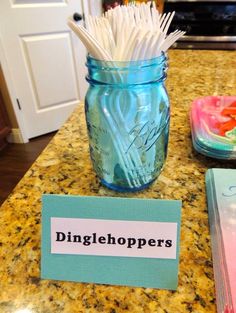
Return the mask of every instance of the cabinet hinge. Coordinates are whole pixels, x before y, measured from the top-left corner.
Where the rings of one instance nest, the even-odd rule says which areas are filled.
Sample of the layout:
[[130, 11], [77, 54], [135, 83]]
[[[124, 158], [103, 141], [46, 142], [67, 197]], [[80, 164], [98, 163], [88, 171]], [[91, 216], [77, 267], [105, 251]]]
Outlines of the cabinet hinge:
[[19, 110], [21, 110], [21, 106], [18, 98], [16, 99]]

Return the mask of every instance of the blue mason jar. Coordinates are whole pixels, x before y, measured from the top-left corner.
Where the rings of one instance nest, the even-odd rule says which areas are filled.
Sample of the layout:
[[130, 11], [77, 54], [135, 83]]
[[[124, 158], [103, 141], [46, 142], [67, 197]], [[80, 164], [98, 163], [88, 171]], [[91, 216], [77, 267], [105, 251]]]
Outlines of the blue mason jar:
[[167, 64], [166, 55], [162, 53], [160, 57], [148, 60], [125, 62], [100, 61], [88, 56], [86, 65], [88, 69], [87, 79], [89, 86], [85, 100], [85, 110], [90, 148], [90, 154], [94, 169], [103, 184], [109, 188], [119, 191], [137, 191], [146, 188], [158, 177], [166, 160], [168, 143], [170, 114], [169, 107], [169, 98], [164, 83], [166, 76]]

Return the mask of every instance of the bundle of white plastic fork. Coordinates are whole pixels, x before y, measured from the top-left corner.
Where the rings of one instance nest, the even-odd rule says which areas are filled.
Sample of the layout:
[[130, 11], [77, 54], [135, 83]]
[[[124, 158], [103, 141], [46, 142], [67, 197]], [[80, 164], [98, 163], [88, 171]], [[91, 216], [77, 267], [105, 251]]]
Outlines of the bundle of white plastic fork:
[[185, 34], [183, 31], [177, 30], [167, 35], [169, 27], [174, 16], [175, 12], [160, 15], [154, 4], [152, 7], [150, 2], [147, 3], [118, 6], [108, 11], [100, 17], [85, 16], [85, 27], [74, 22], [73, 18], [68, 18], [68, 25], [81, 40], [91, 55], [97, 59], [111, 61], [126, 61], [145, 60], [157, 57], [163, 52], [166, 52], [172, 44]]

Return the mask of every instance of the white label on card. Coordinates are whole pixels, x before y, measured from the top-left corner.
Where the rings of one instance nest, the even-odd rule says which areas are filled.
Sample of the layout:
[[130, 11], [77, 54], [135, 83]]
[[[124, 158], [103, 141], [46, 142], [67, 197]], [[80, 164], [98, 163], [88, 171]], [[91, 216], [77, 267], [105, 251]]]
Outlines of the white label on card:
[[176, 259], [177, 241], [177, 223], [138, 221], [116, 220], [88, 219], [76, 218], [63, 218], [51, 217], [51, 253], [56, 254], [70, 254], [87, 255], [108, 256], [131, 257], [157, 258], [168, 259]]

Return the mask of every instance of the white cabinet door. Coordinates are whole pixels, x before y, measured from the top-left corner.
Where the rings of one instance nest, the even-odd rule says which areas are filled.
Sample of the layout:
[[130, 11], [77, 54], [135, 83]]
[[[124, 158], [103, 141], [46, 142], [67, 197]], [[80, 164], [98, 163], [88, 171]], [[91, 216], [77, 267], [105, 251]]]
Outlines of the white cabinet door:
[[70, 30], [67, 25], [67, 18], [77, 12], [83, 15], [82, 0], [0, 0], [0, 38], [2, 42], [3, 51], [17, 100], [11, 99], [17, 103], [23, 119], [24, 133], [26, 138], [30, 138], [56, 130], [63, 124], [79, 101], [83, 100], [87, 87], [85, 79], [86, 70], [85, 65], [86, 50], [80, 41]]

